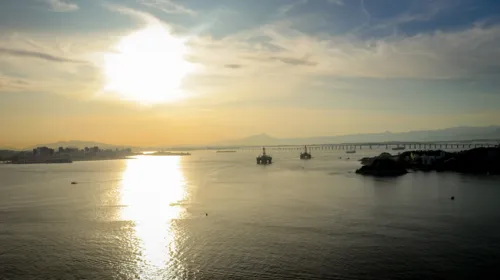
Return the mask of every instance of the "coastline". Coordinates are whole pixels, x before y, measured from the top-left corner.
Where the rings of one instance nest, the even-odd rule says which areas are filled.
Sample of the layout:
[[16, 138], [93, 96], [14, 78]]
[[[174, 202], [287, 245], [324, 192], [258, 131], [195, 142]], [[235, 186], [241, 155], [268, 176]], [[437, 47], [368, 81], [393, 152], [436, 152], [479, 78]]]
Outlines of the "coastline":
[[356, 174], [379, 176], [399, 176], [408, 173], [408, 170], [426, 172], [430, 171], [441, 172], [453, 172], [465, 174], [473, 174], [500, 175], [500, 146], [487, 148], [477, 148], [456, 152], [448, 152], [441, 150], [425, 150], [407, 151], [397, 155], [392, 155], [388, 153], [383, 153], [378, 156], [365, 158], [360, 160], [362, 167], [356, 170]]
[[92, 158], [82, 158], [70, 159], [67, 161], [53, 161], [47, 160], [43, 161], [43, 160], [38, 161], [24, 162], [4, 161], [0, 162], [0, 164], [24, 165], [29, 164], [69, 164], [75, 162], [97, 161], [117, 160], [130, 159], [134, 159], [133, 156], [127, 156], [123, 157], [114, 157]]
[[133, 156], [123, 156], [125, 157], [120, 157], [102, 158], [88, 158], [72, 159], [73, 162], [92, 161], [97, 161], [114, 160], [132, 159], [134, 159]]
[[144, 154], [139, 153], [125, 156], [97, 157], [83, 157], [69, 158], [64, 161], [52, 160], [51, 158], [47, 158], [38, 160], [35, 159], [29, 162], [2, 161], [0, 161], [0, 164], [11, 164], [15, 165], [34, 164], [69, 164], [75, 162], [98, 161], [116, 160], [133, 159], [137, 156], [188, 156], [192, 154], [188, 153], [174, 153], [166, 154], [168, 153], [162, 154]]

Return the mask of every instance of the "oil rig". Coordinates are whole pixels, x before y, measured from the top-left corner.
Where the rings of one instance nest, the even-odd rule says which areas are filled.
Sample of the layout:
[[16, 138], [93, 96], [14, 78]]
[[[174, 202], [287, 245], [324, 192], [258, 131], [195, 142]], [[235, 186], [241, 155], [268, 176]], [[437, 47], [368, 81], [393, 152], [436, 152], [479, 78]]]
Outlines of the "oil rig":
[[310, 153], [308, 153], [307, 148], [307, 146], [304, 146], [304, 153], [303, 151], [300, 155], [300, 159], [311, 159], [312, 157]]
[[263, 149], [262, 155], [261, 155], [256, 158], [257, 164], [263, 165], [272, 164], [272, 157], [266, 154], [266, 151], [264, 146]]

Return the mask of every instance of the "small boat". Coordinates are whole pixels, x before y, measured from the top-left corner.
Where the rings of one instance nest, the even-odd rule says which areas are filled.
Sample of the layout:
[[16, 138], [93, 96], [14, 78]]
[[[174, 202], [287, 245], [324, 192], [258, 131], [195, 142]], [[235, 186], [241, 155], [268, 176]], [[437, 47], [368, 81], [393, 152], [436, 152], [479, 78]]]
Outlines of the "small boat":
[[266, 154], [265, 147], [263, 147], [263, 151], [262, 155], [259, 155], [256, 159], [257, 164], [262, 165], [272, 164], [272, 157]]
[[346, 151], [347, 154], [351, 154], [356, 153], [356, 150], [350, 150]]
[[300, 159], [311, 159], [312, 157], [310, 153], [308, 153], [307, 148], [307, 146], [304, 146], [304, 152], [300, 154]]
[[74, 185], [78, 183], [76, 181], [72, 181], [72, 182], [70, 183]]
[[403, 146], [399, 146], [392, 148], [392, 150], [405, 150], [405, 147]]

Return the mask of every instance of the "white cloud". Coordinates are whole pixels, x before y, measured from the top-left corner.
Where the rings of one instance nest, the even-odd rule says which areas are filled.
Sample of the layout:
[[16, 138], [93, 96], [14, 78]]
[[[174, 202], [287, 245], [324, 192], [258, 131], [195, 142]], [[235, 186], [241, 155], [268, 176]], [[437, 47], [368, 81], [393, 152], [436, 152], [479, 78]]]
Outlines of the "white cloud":
[[[196, 93], [200, 104], [211, 104], [223, 102], [237, 102], [243, 100], [258, 100], [272, 97], [278, 99], [305, 90], [315, 83], [317, 77], [412, 78], [419, 79], [454, 79], [483, 77], [487, 75], [498, 77], [500, 72], [500, 26], [487, 27], [479, 26], [460, 31], [431, 33], [412, 36], [394, 36], [377, 40], [367, 40], [351, 35], [332, 36], [324, 34], [316, 36], [293, 29], [291, 21], [279, 21], [218, 39], [206, 36], [194, 35], [188, 38], [189, 60], [203, 66], [202, 70], [185, 79], [185, 88]], [[4, 70], [17, 71], [25, 78], [21, 80], [3, 76], [1, 85], [13, 88], [40, 87], [56, 93], [66, 94], [75, 84], [84, 89], [78, 92], [88, 95], [102, 86], [102, 78], [100, 72], [102, 53], [107, 52], [119, 37], [108, 33], [101, 36], [91, 35], [73, 35], [61, 38], [50, 34], [29, 34], [25, 36], [0, 36], [0, 45], [7, 50], [22, 49], [24, 57], [0, 55], [0, 64]], [[116, 11], [133, 16], [147, 24], [167, 24], [147, 13], [121, 7], [111, 7]], [[53, 61], [61, 57], [77, 61], [90, 60], [93, 64], [63, 63]], [[42, 59], [34, 59], [39, 53], [50, 54]]]
[[335, 4], [341, 6], [345, 5], [344, 4], [343, 0], [328, 0], [326, 1], [332, 4]]
[[41, 0], [44, 2], [48, 5], [49, 5], [52, 11], [59, 12], [68, 12], [75, 11], [79, 9], [79, 6], [66, 0]]
[[[378, 20], [372, 25], [368, 27], [371, 29], [397, 28], [399, 25], [412, 22], [421, 22], [430, 20], [437, 16], [441, 12], [447, 9], [453, 8], [454, 3], [446, 1], [435, 1], [423, 5], [423, 10], [419, 12], [413, 12], [409, 11], [387, 19], [383, 20]], [[362, 1], [362, 9], [370, 20], [371, 17]]]
[[10, 76], [5, 74], [0, 73], [0, 93], [3, 92], [11, 92], [24, 91], [27, 89], [29, 89], [31, 85], [29, 81], [25, 79], [17, 77]]
[[[400, 78], [427, 78], [431, 79], [458, 78], [472, 78], [486, 74], [490, 71], [497, 74], [500, 67], [500, 27], [481, 28], [475, 27], [460, 31], [448, 32], [437, 31], [433, 33], [410, 36], [394, 36], [389, 38], [376, 40], [365, 40], [351, 35], [339, 36], [325, 36], [317, 37], [291, 29], [291, 24], [283, 22], [264, 26], [227, 37], [219, 41], [209, 39], [197, 38], [195, 49], [200, 61], [208, 65], [237, 64], [241, 66], [238, 71], [245, 75], [255, 71], [264, 75], [281, 73], [286, 75], [293, 73], [307, 76], [316, 75], [327, 75], [341, 77]], [[265, 42], [283, 49], [278, 53], [282, 59], [276, 59], [276, 52], [259, 48], [248, 39], [263, 36], [269, 39]]]
[[299, 0], [292, 3], [285, 5], [281, 6], [278, 10], [278, 14], [280, 15], [284, 15], [288, 13], [290, 11], [294, 9], [299, 6], [306, 4], [307, 4], [308, 0]]
[[160, 24], [161, 22], [160, 20], [148, 13], [140, 11], [126, 7], [118, 5], [108, 4], [103, 4], [104, 7], [112, 11], [116, 12], [133, 17], [142, 23], [149, 24]]
[[[281, 6], [278, 10], [278, 14], [280, 15], [284, 15], [288, 13], [290, 11], [302, 5], [308, 4], [309, 0], [297, 0], [293, 2], [292, 3]], [[345, 5], [344, 4], [343, 0], [325, 0], [327, 1], [327, 3], [336, 5], [341, 6]]]
[[48, 33], [22, 34], [6, 32], [0, 36], [0, 45], [5, 47], [0, 48], [0, 77], [1, 83], [0, 92], [23, 91], [52, 93], [56, 94], [69, 95], [76, 97], [89, 96], [93, 94], [95, 90], [99, 88], [100, 80], [98, 67], [99, 61], [96, 54], [105, 50], [109, 43], [107, 37], [99, 38], [83, 36], [62, 36]]
[[154, 8], [162, 11], [169, 14], [183, 14], [194, 15], [197, 13], [196, 12], [180, 4], [175, 2], [174, 0], [138, 0], [138, 2], [146, 6]]
[[51, 54], [38, 51], [27, 50], [23, 49], [16, 49], [6, 48], [0, 47], [0, 55], [4, 55], [18, 57], [23, 57], [34, 58], [53, 62], [64, 63], [85, 63], [82, 61], [74, 60], [70, 58], [67, 58], [60, 56], [53, 55]]

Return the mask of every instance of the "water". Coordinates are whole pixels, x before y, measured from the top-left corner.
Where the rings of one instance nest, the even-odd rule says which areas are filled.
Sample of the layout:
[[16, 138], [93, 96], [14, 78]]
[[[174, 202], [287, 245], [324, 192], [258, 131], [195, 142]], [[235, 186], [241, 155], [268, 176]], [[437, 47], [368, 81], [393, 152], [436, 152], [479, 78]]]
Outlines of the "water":
[[478, 279], [495, 269], [500, 262], [500, 178], [491, 176], [478, 177], [447, 173], [411, 173], [395, 179], [375, 179], [351, 173], [360, 165], [354, 160], [380, 151], [364, 151], [357, 154], [313, 151], [314, 160], [298, 161], [298, 152], [272, 152], [275, 163], [271, 166], [259, 166], [255, 164], [256, 151], [241, 151], [237, 153], [194, 152], [191, 157], [140, 157], [136, 159], [52, 165], [0, 165], [0, 279], [370, 279]]

